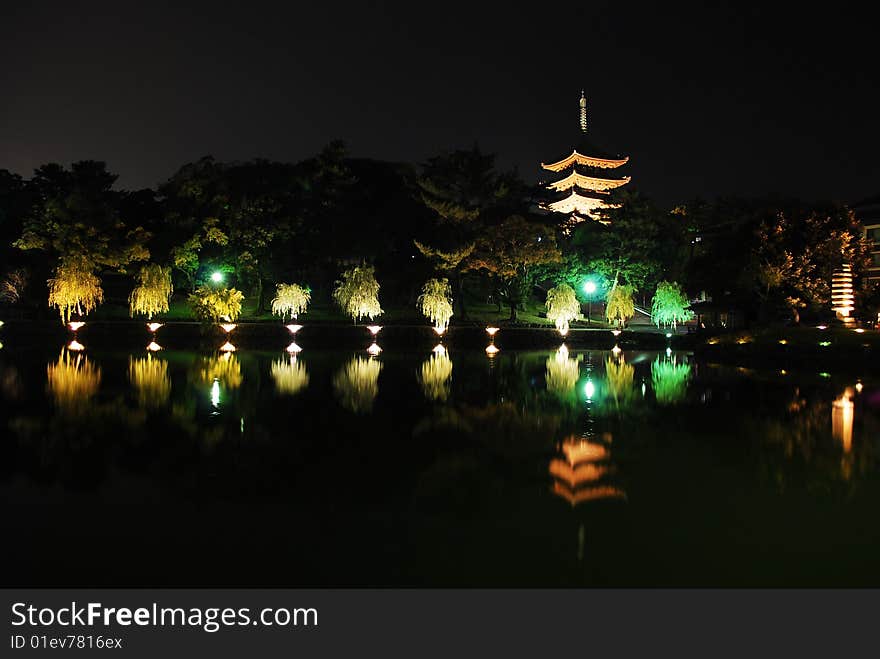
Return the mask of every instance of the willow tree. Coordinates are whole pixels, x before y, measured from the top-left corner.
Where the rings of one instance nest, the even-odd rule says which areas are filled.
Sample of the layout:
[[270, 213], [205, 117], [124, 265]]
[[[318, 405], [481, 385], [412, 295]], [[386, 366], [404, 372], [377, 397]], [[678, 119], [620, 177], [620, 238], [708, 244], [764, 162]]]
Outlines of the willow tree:
[[572, 287], [564, 283], [562, 283], [557, 286], [548, 290], [545, 304], [547, 309], [547, 318], [555, 323], [556, 328], [561, 332], [567, 332], [570, 322], [575, 321], [580, 314], [580, 303], [577, 299], [575, 291]]
[[417, 298], [417, 305], [422, 314], [432, 322], [439, 334], [447, 329], [453, 313], [451, 287], [447, 278], [431, 278], [423, 286], [421, 295]]
[[271, 303], [272, 314], [280, 316], [284, 320], [288, 318], [296, 319], [300, 313], [305, 313], [311, 299], [311, 294], [309, 290], [297, 284], [291, 284], [279, 283], [276, 287], [276, 294]]
[[346, 270], [335, 284], [335, 288], [332, 295], [335, 302], [357, 323], [362, 317], [371, 320], [383, 313], [378, 299], [379, 285], [375, 277], [375, 269], [371, 266], [361, 265]]
[[203, 286], [198, 288], [188, 296], [188, 300], [194, 314], [197, 318], [205, 322], [234, 321], [238, 318], [241, 312], [244, 295], [234, 288], [224, 288], [216, 289]]
[[169, 303], [173, 290], [170, 267], [165, 267], [155, 264], [146, 264], [140, 270], [138, 276], [138, 282], [129, 297], [130, 314], [131, 318], [136, 314], [145, 314], [151, 320], [154, 314], [166, 313], [169, 309]]
[[628, 285], [616, 284], [608, 294], [606, 300], [606, 308], [605, 312], [607, 320], [611, 323], [616, 323], [619, 327], [623, 327], [626, 322], [635, 315], [634, 288]]
[[659, 327], [671, 327], [675, 329], [679, 323], [689, 321], [693, 316], [693, 312], [688, 308], [690, 303], [687, 296], [678, 284], [674, 282], [661, 281], [658, 285], [652, 301], [651, 319]]
[[103, 301], [104, 297], [100, 279], [94, 272], [93, 268], [86, 259], [76, 258], [66, 258], [61, 260], [55, 271], [55, 276], [48, 280], [49, 292], [48, 303], [50, 307], [57, 307], [64, 323], [70, 322], [72, 315], [83, 316], [94, 310]]

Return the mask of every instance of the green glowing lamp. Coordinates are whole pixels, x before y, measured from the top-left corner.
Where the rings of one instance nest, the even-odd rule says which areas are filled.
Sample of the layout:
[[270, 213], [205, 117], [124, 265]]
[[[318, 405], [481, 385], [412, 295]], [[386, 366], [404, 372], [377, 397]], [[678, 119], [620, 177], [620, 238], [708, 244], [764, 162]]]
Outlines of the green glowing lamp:
[[219, 271], [216, 271], [212, 273], [211, 278], [212, 282], [217, 283], [221, 283], [223, 280], [223, 273]]
[[583, 289], [586, 294], [591, 295], [596, 292], [597, 287], [595, 282], [591, 280], [586, 280], [583, 285]]

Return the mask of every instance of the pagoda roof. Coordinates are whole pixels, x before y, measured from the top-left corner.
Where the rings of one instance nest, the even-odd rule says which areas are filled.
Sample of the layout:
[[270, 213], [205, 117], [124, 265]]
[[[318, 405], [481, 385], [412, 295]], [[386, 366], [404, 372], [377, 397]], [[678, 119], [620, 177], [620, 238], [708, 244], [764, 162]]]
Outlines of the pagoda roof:
[[586, 191], [605, 191], [620, 187], [628, 183], [632, 178], [628, 176], [618, 179], [608, 179], [591, 176], [580, 173], [576, 167], [565, 177], [557, 181], [547, 184], [548, 189], [552, 189], [558, 191], [563, 191], [576, 187]]
[[601, 198], [601, 193], [590, 194], [583, 194], [574, 188], [569, 191], [569, 194], [559, 199], [546, 204], [546, 207], [555, 212], [566, 213], [566, 214], [575, 212], [591, 214], [595, 210], [607, 208], [613, 206], [605, 200]]
[[628, 162], [629, 157], [610, 153], [596, 146], [581, 135], [568, 155], [552, 163], [541, 163], [542, 168], [552, 171], [560, 171], [577, 164], [598, 168], [609, 169], [620, 167]]

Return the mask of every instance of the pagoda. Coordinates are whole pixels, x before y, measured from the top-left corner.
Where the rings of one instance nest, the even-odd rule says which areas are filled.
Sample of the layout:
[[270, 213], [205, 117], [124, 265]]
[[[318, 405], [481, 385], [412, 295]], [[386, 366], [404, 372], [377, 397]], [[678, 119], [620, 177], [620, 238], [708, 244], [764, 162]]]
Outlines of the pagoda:
[[580, 112], [579, 121], [580, 132], [570, 153], [557, 161], [549, 163], [541, 163], [542, 169], [557, 175], [557, 179], [544, 184], [548, 198], [540, 205], [545, 211], [562, 213], [569, 216], [571, 225], [590, 220], [607, 223], [602, 214], [603, 209], [615, 207], [609, 200], [611, 190], [621, 187], [631, 181], [629, 176], [619, 178], [610, 176], [612, 171], [626, 164], [630, 158], [606, 153], [587, 140], [587, 100], [582, 90], [579, 105]]

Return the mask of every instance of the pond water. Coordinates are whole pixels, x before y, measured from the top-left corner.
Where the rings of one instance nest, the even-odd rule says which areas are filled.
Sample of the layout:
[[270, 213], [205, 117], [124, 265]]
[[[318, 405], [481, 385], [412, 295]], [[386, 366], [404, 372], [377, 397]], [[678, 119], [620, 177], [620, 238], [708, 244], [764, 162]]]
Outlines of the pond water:
[[2, 583], [12, 585], [489, 586], [621, 586], [880, 585], [878, 505], [880, 501], [880, 382], [845, 374], [767, 372], [702, 363], [685, 353], [582, 351], [396, 351], [388, 347], [377, 356], [360, 351], [234, 352], [52, 350], [0, 349], [0, 471], [5, 533]]

